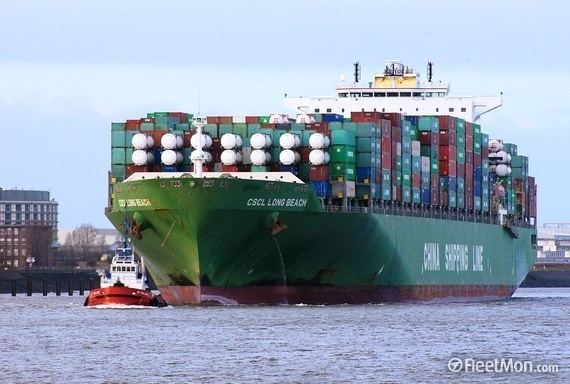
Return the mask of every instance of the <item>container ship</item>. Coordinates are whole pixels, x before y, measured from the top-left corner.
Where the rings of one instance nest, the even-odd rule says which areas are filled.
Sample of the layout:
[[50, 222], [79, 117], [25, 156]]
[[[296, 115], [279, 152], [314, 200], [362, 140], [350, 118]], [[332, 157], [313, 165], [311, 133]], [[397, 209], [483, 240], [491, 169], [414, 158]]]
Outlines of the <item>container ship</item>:
[[[153, 112], [144, 117], [111, 124], [111, 171], [109, 175], [109, 199], [106, 215], [118, 230], [129, 235], [166, 302], [172, 305], [210, 303], [233, 304], [327, 304], [438, 300], [486, 300], [510, 297], [525, 277], [536, 259], [536, 182], [528, 173], [528, 158], [519, 153], [515, 144], [492, 138], [481, 130], [480, 116], [502, 105], [502, 97], [456, 97], [449, 95], [449, 85], [432, 81], [432, 66], [428, 63], [428, 82], [420, 83], [418, 73], [398, 62], [392, 62], [369, 83], [360, 83], [360, 66], [356, 63], [353, 82], [342, 81], [331, 98], [307, 98], [285, 97], [284, 104], [292, 110], [291, 116], [280, 114], [248, 116], [197, 116], [181, 112]], [[130, 226], [123, 226], [126, 215]]]

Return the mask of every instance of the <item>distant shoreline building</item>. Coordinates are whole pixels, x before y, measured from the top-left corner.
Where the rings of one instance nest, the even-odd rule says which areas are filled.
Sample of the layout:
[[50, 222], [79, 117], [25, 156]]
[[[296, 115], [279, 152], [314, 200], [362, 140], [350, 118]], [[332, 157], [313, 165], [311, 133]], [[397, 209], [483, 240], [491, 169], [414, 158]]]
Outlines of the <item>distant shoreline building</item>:
[[43, 191], [16, 189], [5, 190], [0, 188], [0, 265], [4, 268], [23, 268], [33, 260], [34, 265], [48, 266], [52, 264], [53, 248], [57, 248], [58, 216], [58, 203], [50, 195], [49, 191]]
[[536, 264], [570, 264], [570, 223], [546, 223], [543, 227], [538, 229], [537, 244], [538, 252]]

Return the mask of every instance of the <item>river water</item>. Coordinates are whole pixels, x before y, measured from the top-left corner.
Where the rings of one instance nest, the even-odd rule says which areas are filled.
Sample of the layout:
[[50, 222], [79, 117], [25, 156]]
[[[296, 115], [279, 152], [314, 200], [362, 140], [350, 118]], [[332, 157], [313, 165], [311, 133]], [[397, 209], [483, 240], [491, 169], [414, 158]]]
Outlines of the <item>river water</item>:
[[[537, 382], [570, 383], [570, 289], [560, 288], [518, 289], [511, 300], [480, 303], [462, 303], [317, 306], [241, 306], [141, 308], [90, 308], [82, 306], [84, 296], [20, 296], [0, 295], [0, 328], [2, 352], [0, 382], [5, 383], [343, 383], [416, 382]], [[529, 361], [534, 370], [539, 365], [557, 365], [558, 373], [529, 372]], [[460, 359], [463, 370], [451, 372], [449, 360]], [[480, 364], [495, 364], [482, 372]]]

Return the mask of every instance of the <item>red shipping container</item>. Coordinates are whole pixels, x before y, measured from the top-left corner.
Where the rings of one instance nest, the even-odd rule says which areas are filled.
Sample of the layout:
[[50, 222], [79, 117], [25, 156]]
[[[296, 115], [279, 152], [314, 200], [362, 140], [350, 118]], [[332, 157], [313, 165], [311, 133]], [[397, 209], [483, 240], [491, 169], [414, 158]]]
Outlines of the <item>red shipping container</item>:
[[392, 142], [390, 137], [382, 137], [382, 151], [383, 155], [385, 153], [391, 155], [392, 153]]
[[457, 163], [456, 165], [457, 173], [457, 177], [464, 178], [465, 176], [465, 164], [463, 164]]
[[401, 125], [401, 114], [399, 113], [381, 113], [381, 118], [384, 119], [389, 120], [391, 123], [392, 127], [397, 126], [395, 127], [400, 127]]
[[440, 130], [439, 135], [439, 144], [442, 146], [456, 146], [456, 132], [454, 131], [444, 131]]
[[431, 136], [431, 143], [432, 147], [436, 147], [433, 149], [437, 150], [439, 148], [436, 148], [440, 145], [439, 142], [439, 134], [437, 133], [432, 133]]
[[268, 123], [264, 123], [266, 124], [261, 124], [261, 128], [271, 129], [275, 129], [277, 125], [278, 124]]
[[367, 112], [361, 111], [363, 112], [351, 112], [351, 120], [355, 122], [366, 122], [377, 121], [381, 119], [383, 115], [379, 112]]
[[125, 130], [133, 131], [135, 130], [139, 130], [140, 128], [140, 120], [126, 120], [125, 126]]
[[319, 123], [314, 123], [306, 124], [305, 129], [308, 130], [314, 130], [318, 132], [319, 133], [327, 133], [329, 132], [328, 125], [326, 122], [317, 122]]
[[240, 171], [243, 172], [251, 172], [251, 164], [240, 164], [239, 167]]
[[[220, 116], [218, 117], [219, 121], [219, 124], [232, 124], [233, 122], [233, 117], [231, 116]], [[209, 124], [209, 121], [208, 122]]]
[[456, 147], [452, 146], [440, 146], [439, 149], [439, 157], [440, 161], [443, 160], [448, 161], [448, 160], [452, 161], [456, 161]]
[[473, 150], [473, 136], [467, 136], [466, 134], [465, 141], [465, 147], [466, 151]]
[[457, 169], [456, 162], [451, 160], [447, 160], [449, 161], [440, 161], [439, 164], [439, 175], [442, 176], [447, 176], [456, 177], [457, 175]]
[[482, 159], [481, 154], [474, 153], [473, 156], [473, 163], [475, 168], [480, 168], [482, 165]]
[[219, 116], [207, 116], [207, 123], [210, 124], [218, 124], [220, 123]]
[[439, 190], [439, 175], [437, 174], [431, 174], [430, 176], [430, 180], [431, 190], [434, 191], [434, 190], [437, 191]]
[[488, 147], [482, 147], [481, 150], [482, 159], [488, 159], [489, 155], [489, 151]]
[[221, 145], [221, 138], [213, 138], [212, 140], [212, 144], [211, 151], [220, 152], [220, 154], [223, 150], [222, 146]]
[[421, 188], [421, 174], [419, 173], [412, 173], [412, 187], [415, 188]]
[[402, 137], [402, 131], [400, 126], [397, 126], [392, 123], [391, 130], [391, 134], [393, 139], [394, 138], [400, 141]]
[[383, 170], [391, 170], [392, 168], [392, 157], [390, 153], [387, 153], [383, 152], [382, 155], [381, 165]]
[[465, 178], [466, 186], [468, 182], [472, 185], [473, 181], [473, 164], [465, 164]]
[[246, 123], [249, 124], [254, 124], [258, 123], [259, 120], [258, 116], [246, 116], [245, 119]]
[[432, 132], [428, 131], [420, 131], [420, 144], [423, 145], [431, 145], [432, 139], [431, 140], [432, 135]]
[[148, 172], [148, 166], [144, 165], [140, 166], [134, 165], [128, 165], [126, 169], [126, 177], [128, 177], [137, 172]]
[[309, 147], [301, 147], [299, 151], [301, 157], [301, 161], [304, 162], [309, 162], [309, 159], [310, 153], [312, 149]]
[[221, 170], [223, 171], [221, 172], [239, 172], [239, 168], [238, 165], [226, 165], [222, 164]]
[[194, 133], [194, 131], [184, 131], [183, 136], [183, 147], [191, 147], [191, 138]]
[[[164, 134], [169, 133], [165, 131], [150, 131], [147, 133], [151, 136], [152, 136], [154, 143], [154, 148], [160, 148], [161, 146], [161, 139]], [[157, 160], [156, 158], [155, 161]]]
[[[393, 140], [391, 143], [391, 153], [393, 156], [395, 161], [395, 157], [397, 156], [401, 156], [401, 144], [399, 140], [394, 140], [394, 138], [391, 139]], [[400, 152], [398, 151], [398, 147], [400, 148]]]
[[438, 116], [439, 124], [439, 129], [445, 131], [455, 131], [456, 129], [456, 120], [454, 117], [450, 116]]
[[472, 137], [474, 132], [473, 127], [473, 123], [465, 121], [465, 134], [466, 136], [470, 136]]
[[445, 191], [441, 191], [439, 194], [439, 205], [442, 206], [447, 207], [449, 204], [449, 193]]
[[432, 187], [430, 193], [430, 199], [431, 205], [438, 205], [439, 203], [439, 192], [437, 188]]
[[469, 150], [466, 150], [465, 153], [465, 163], [473, 165], [473, 152]]
[[310, 169], [309, 177], [311, 181], [328, 181], [330, 176], [330, 169], [328, 165], [321, 165], [319, 166], [311, 166]]
[[389, 120], [385, 120], [385, 119], [380, 121], [381, 127], [382, 137], [390, 137], [392, 136], [392, 132], [391, 123]]

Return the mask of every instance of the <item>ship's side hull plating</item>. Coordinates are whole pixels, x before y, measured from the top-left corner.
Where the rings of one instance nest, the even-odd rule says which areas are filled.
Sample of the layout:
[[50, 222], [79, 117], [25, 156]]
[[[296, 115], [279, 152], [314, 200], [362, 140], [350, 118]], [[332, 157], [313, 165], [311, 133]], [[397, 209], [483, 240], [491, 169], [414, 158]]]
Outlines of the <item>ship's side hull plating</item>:
[[136, 250], [144, 257], [146, 266], [167, 302], [174, 305], [205, 303], [308, 303], [317, 304], [360, 303], [415, 300], [464, 300], [508, 298], [523, 280], [536, 258], [531, 242], [534, 229], [517, 228], [518, 238], [498, 225], [421, 217], [367, 213], [325, 212], [312, 190], [305, 185], [289, 183], [231, 179], [179, 179], [129, 181], [115, 186], [113, 207], [107, 214], [115, 226], [121, 230], [125, 213], [134, 218], [135, 228], [133, 239]]

